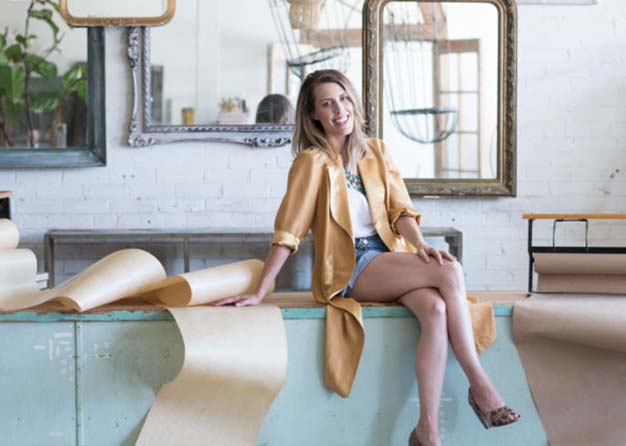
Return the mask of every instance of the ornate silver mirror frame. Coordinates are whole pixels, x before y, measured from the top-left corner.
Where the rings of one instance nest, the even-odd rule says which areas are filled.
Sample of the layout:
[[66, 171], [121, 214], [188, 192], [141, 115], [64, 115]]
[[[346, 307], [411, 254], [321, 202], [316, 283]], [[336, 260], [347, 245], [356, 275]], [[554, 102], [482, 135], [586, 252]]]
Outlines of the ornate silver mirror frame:
[[[471, 179], [429, 179], [405, 178], [405, 182], [411, 195], [418, 196], [430, 195], [439, 196], [516, 196], [516, 130], [517, 14], [514, 0], [428, 0], [428, 2], [469, 3], [490, 3], [498, 9], [498, 109], [497, 120], [498, 124], [497, 143], [497, 173], [495, 178]], [[365, 63], [364, 94], [365, 109], [370, 135], [384, 138], [382, 126], [383, 118], [383, 69], [382, 65], [383, 51], [383, 9], [391, 0], [366, 0], [364, 11], [364, 59]], [[420, 1], [418, 0], [392, 0], [396, 1]]]
[[151, 98], [150, 53], [150, 29], [146, 27], [131, 27], [128, 31], [128, 59], [132, 74], [134, 91], [132, 116], [130, 124], [128, 142], [131, 147], [143, 147], [152, 145], [186, 141], [199, 141], [230, 142], [248, 145], [255, 147], [276, 147], [290, 144], [294, 127], [290, 125], [261, 124], [257, 125], [156, 125], [152, 123], [150, 111]]

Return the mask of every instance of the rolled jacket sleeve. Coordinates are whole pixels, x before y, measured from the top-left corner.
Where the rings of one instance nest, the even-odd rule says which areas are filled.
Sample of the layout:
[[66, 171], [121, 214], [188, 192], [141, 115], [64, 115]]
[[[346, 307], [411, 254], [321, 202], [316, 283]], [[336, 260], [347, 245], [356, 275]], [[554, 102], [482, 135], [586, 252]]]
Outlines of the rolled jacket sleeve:
[[271, 244], [283, 246], [290, 248], [292, 256], [297, 250], [300, 242], [307, 234], [312, 224], [322, 177], [324, 171], [323, 167], [322, 154], [312, 150], [305, 150], [299, 154], [293, 162], [288, 175], [287, 190], [279, 208], [275, 221], [273, 238]]
[[414, 218], [419, 226], [421, 221], [421, 214], [414, 210], [412, 204], [409, 194], [403, 179], [400, 173], [396, 167], [389, 153], [386, 149], [384, 144], [381, 140], [380, 145], [384, 158], [386, 166], [389, 189], [389, 202], [388, 211], [390, 227], [398, 234], [395, 224], [400, 217], [409, 217]]

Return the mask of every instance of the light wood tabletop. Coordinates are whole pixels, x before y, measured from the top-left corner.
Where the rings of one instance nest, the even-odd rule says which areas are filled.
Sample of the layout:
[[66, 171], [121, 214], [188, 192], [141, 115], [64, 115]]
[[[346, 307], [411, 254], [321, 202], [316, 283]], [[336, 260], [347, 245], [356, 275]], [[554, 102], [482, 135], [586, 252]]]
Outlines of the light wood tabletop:
[[626, 219], [626, 214], [616, 213], [608, 213], [604, 214], [600, 213], [528, 213], [523, 215], [523, 219]]

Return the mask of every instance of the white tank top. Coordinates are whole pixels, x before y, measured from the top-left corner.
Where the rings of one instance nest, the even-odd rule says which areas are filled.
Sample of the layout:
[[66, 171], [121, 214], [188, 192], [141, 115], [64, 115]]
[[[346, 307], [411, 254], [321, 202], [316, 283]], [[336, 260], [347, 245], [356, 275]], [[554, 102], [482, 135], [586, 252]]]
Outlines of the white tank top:
[[366, 237], [376, 234], [376, 230], [372, 221], [369, 208], [369, 204], [367, 200], [365, 190], [359, 175], [354, 175], [346, 170], [345, 172], [348, 194], [350, 216], [352, 224], [353, 233], [354, 237]]

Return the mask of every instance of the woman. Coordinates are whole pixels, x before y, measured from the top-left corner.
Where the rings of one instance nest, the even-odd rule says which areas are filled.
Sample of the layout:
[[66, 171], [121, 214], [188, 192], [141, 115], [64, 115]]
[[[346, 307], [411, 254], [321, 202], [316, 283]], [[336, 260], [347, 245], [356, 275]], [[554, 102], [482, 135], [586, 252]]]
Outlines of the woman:
[[255, 293], [225, 298], [218, 304], [255, 305], [261, 301], [289, 255], [295, 252], [301, 239], [312, 229], [316, 256], [313, 274], [313, 295], [317, 300], [327, 303], [326, 364], [325, 384], [345, 397], [349, 392], [362, 346], [362, 328], [359, 301], [400, 302], [414, 313], [422, 328], [415, 361], [420, 405], [420, 420], [408, 439], [410, 445], [439, 445], [438, 416], [449, 340], [470, 384], [468, 401], [485, 427], [499, 426], [517, 421], [519, 415], [506, 406], [480, 364], [475, 347], [462, 270], [455, 258], [428, 245], [419, 230], [420, 215], [413, 211], [404, 183], [381, 141], [365, 138], [362, 113], [354, 88], [344, 75], [334, 70], [323, 70], [309, 74], [302, 84], [297, 104], [293, 147], [296, 157], [290, 170], [287, 191], [276, 218], [274, 239]]

